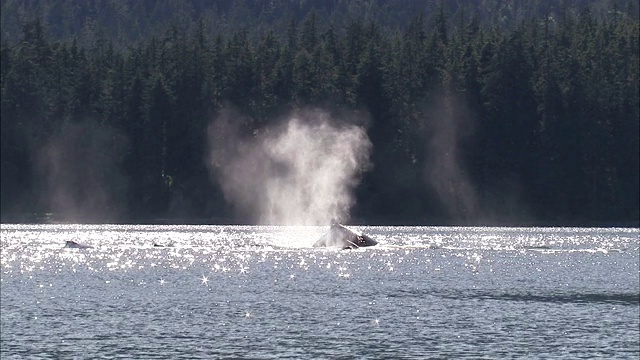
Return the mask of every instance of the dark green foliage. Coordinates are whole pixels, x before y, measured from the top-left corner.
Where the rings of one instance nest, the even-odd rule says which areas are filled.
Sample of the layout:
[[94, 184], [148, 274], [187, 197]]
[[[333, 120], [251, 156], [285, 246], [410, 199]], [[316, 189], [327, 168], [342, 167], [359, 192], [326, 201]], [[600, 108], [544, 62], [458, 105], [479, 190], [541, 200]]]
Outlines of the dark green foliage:
[[[228, 104], [238, 110], [238, 129], [248, 136], [276, 121], [288, 110], [314, 105], [335, 111], [368, 113], [367, 130], [373, 144], [372, 167], [358, 187], [354, 218], [366, 223], [475, 224], [532, 224], [638, 225], [640, 196], [639, 30], [637, 3], [621, 1], [563, 2], [536, 1], [510, 2], [483, 0], [462, 2], [376, 1], [244, 1], [122, 1], [100, 2], [2, 0], [1, 89], [1, 201], [3, 222], [18, 214], [61, 211], [65, 204], [92, 214], [82, 217], [70, 212], [65, 215], [87, 221], [147, 221], [168, 216], [185, 221], [235, 221], [216, 184], [210, 180], [207, 168], [207, 126]], [[65, 198], [53, 197], [51, 180], [71, 179], [73, 185], [64, 187]]]

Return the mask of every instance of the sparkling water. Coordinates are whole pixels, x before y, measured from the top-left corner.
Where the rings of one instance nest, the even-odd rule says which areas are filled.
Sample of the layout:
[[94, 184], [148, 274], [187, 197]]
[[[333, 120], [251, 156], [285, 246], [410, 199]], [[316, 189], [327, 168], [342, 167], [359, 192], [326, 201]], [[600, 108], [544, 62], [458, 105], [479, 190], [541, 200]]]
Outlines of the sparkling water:
[[[60, 225], [1, 225], [0, 358], [129, 358], [216, 359], [223, 358], [286, 359], [565, 358], [639, 359], [640, 353], [640, 310], [639, 229], [435, 227], [355, 227], [379, 242], [378, 246], [353, 250], [321, 249], [310, 247], [329, 227], [183, 226]], [[86, 249], [64, 248], [67, 240], [90, 246]]]

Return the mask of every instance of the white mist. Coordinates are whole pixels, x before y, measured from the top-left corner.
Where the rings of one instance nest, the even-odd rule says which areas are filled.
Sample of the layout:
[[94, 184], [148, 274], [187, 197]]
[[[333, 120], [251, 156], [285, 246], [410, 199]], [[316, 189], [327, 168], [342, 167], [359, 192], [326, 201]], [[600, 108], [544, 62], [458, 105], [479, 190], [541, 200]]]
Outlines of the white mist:
[[333, 217], [346, 222], [350, 210], [355, 200], [352, 193], [362, 174], [370, 166], [369, 159], [372, 146], [363, 127], [341, 123], [324, 112], [317, 110], [295, 112], [281, 127], [263, 129], [248, 139], [240, 137], [232, 125], [239, 118], [229, 113], [221, 117], [209, 128], [209, 138], [212, 151], [210, 161], [212, 172], [223, 189], [226, 199], [235, 205], [242, 214], [250, 217], [259, 224], [292, 225], [327, 225]]

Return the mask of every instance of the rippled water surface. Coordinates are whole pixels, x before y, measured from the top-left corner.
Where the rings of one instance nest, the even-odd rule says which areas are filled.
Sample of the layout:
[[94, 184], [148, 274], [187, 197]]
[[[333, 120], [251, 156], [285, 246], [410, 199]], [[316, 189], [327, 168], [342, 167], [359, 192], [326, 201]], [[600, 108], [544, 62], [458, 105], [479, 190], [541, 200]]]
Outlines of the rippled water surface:
[[[315, 249], [310, 246], [327, 228], [303, 227], [58, 225], [1, 225], [0, 358], [151, 358], [354, 359], [497, 358], [638, 358], [640, 354], [640, 316], [639, 229], [523, 228], [356, 227], [380, 242], [379, 246], [355, 250]], [[91, 246], [88, 250], [64, 248], [67, 239]]]

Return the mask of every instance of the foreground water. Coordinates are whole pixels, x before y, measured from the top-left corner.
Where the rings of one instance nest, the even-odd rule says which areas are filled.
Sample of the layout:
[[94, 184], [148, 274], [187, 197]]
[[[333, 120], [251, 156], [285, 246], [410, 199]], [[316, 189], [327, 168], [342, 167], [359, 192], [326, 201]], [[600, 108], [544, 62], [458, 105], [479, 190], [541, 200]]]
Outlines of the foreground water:
[[[315, 249], [310, 246], [327, 228], [303, 227], [52, 225], [1, 225], [0, 352], [1, 359], [24, 358], [252, 358], [408, 359], [441, 358], [638, 358], [640, 354], [640, 316], [639, 229], [521, 228], [357, 227], [380, 242], [379, 246], [355, 250]], [[64, 249], [66, 239], [93, 246], [89, 249]]]

